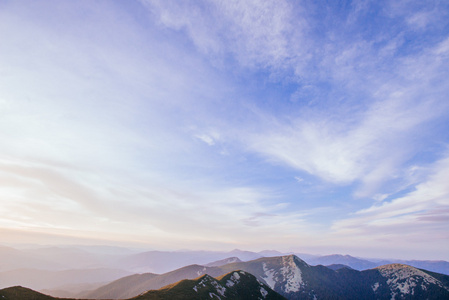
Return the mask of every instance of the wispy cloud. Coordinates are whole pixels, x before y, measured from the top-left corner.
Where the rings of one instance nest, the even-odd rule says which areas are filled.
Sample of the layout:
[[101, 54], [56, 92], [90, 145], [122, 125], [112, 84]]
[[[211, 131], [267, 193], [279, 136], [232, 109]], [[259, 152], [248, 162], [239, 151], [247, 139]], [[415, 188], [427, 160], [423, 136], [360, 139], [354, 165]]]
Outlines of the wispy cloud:
[[343, 7], [338, 2], [318, 3], [310, 1], [190, 1], [66, 2], [48, 0], [42, 4], [10, 2], [0, 4], [0, 34], [9, 40], [1, 44], [0, 131], [1, 227], [14, 231], [23, 229], [90, 238], [100, 234], [108, 239], [146, 241], [173, 246], [182, 241], [183, 247], [199, 245], [282, 245], [289, 249], [293, 240], [319, 246], [352, 232], [354, 241], [368, 233], [381, 239], [384, 228], [398, 233], [409, 225], [438, 239], [445, 220], [445, 190], [438, 178], [445, 176], [447, 135], [449, 47], [444, 15], [449, 10], [442, 4], [355, 2]]
[[447, 156], [434, 164], [427, 179], [416, 186], [414, 190], [403, 196], [375, 204], [369, 208], [360, 210], [351, 216], [336, 222], [332, 227], [336, 235], [344, 239], [351, 240], [350, 236], [368, 236], [382, 247], [386, 247], [395, 240], [400, 240], [403, 245], [424, 252], [428, 244], [439, 245], [444, 248], [445, 242], [449, 237], [447, 231], [449, 220], [446, 215], [449, 208], [449, 189], [446, 183], [446, 179], [449, 174], [449, 158]]
[[[295, 39], [301, 36], [301, 30], [305, 25], [294, 13], [295, 7], [287, 1], [265, 1], [261, 3], [257, 1], [189, 1], [180, 3], [176, 1], [161, 1], [143, 0], [143, 4], [147, 5], [163, 26], [178, 30], [185, 31], [200, 51], [207, 54], [217, 62], [225, 63], [226, 57], [232, 56], [243, 66], [254, 66], [276, 68], [286, 64], [293, 54], [292, 43], [291, 39]], [[298, 46], [294, 50], [301, 50]]]

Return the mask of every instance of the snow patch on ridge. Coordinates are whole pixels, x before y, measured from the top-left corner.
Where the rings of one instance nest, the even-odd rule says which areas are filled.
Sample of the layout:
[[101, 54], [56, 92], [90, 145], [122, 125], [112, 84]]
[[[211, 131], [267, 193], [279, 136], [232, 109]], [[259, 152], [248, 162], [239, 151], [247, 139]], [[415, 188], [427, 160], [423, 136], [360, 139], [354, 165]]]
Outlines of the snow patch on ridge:
[[[240, 274], [239, 276], [238, 272], [233, 272], [233, 273], [230, 278], [230, 279], [227, 280], [226, 285], [227, 287], [231, 287], [234, 286], [234, 285], [239, 283], [240, 279]], [[241, 273], [245, 274], [242, 272], [241, 272]]]
[[224, 295], [226, 291], [226, 289], [222, 286], [217, 283], [218, 282], [212, 281], [211, 283], [218, 293], [222, 296], [224, 296]]
[[282, 258], [282, 262], [284, 266], [280, 270], [284, 278], [287, 282], [285, 285], [284, 290], [286, 293], [297, 292], [301, 289], [300, 288], [304, 285], [304, 283], [302, 279], [302, 273], [300, 269], [296, 264], [293, 256], [287, 256], [289, 257], [284, 257]]
[[269, 269], [266, 263], [263, 263], [262, 266], [264, 273], [261, 277], [267, 284], [270, 288], [275, 289], [275, 285], [278, 283], [282, 284], [281, 289], [286, 293], [294, 293], [299, 292], [301, 288], [305, 286], [305, 282], [303, 281], [301, 269], [297, 266], [297, 258], [293, 255], [285, 256], [280, 259], [282, 259], [280, 265], [282, 266], [278, 269]]
[[198, 290], [198, 288], [202, 287], [206, 287], [206, 281], [207, 283], [210, 279], [210, 278], [207, 274], [198, 284], [193, 287], [194, 291], [197, 292]]
[[377, 268], [383, 277], [387, 278], [387, 283], [391, 291], [392, 300], [397, 295], [396, 291], [400, 291], [401, 294], [409, 294], [414, 295], [415, 291], [415, 286], [416, 288], [421, 281], [421, 289], [426, 290], [426, 284], [434, 284], [447, 289], [441, 282], [428, 274], [420, 270], [413, 267], [407, 265], [397, 264], [392, 264], [384, 266]]
[[270, 288], [274, 289], [275, 284], [276, 282], [274, 279], [275, 270], [273, 269], [268, 270], [266, 263], [262, 263], [264, 264], [262, 265], [265, 276], [262, 276], [262, 277]]

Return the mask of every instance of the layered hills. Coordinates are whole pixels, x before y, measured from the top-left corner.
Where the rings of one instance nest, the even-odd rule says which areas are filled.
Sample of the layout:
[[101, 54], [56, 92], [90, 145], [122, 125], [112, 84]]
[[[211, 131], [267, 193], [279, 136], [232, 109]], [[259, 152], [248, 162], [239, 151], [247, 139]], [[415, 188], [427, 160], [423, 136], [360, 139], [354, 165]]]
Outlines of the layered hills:
[[449, 261], [419, 261], [363, 259], [345, 255], [318, 256], [302, 254], [303, 260], [294, 255], [285, 255], [276, 251], [253, 252], [237, 250], [226, 252], [202, 251], [146, 251], [116, 247], [97, 246], [25, 248], [21, 250], [0, 246], [0, 288], [15, 286], [24, 286], [55, 297], [94, 299], [125, 299], [137, 296], [151, 290], [158, 290], [183, 280], [194, 280], [205, 275], [215, 278], [240, 270], [253, 275], [262, 283], [289, 299], [308, 299], [313, 297], [335, 299], [394, 299], [411, 298], [448, 299], [449, 276], [442, 274], [449, 274]]
[[[234, 271], [218, 278], [214, 278], [206, 274], [193, 280], [183, 280], [156, 290], [150, 290], [131, 299], [134, 300], [159, 300], [216, 299], [249, 300], [255, 299], [278, 300], [284, 300], [285, 298], [275, 292], [265, 284], [255, 278], [257, 277], [243, 271]], [[9, 300], [29, 299], [36, 300], [54, 300], [59, 299], [19, 286], [2, 289], [0, 292], [0, 299]], [[72, 300], [67, 298], [66, 300]]]
[[[207, 267], [196, 265], [188, 266], [165, 274], [147, 277], [145, 274], [129, 276], [115, 281], [103, 287], [85, 295], [86, 298], [99, 299], [111, 298], [116, 299], [129, 298], [141, 294], [150, 289], [158, 289], [164, 285], [176, 282], [183, 278], [195, 278], [207, 274], [215, 277], [239, 270], [252, 274], [261, 282], [265, 284], [276, 292], [288, 299], [405, 299], [449, 299], [449, 276], [418, 269], [407, 265], [399, 264], [391, 264], [363, 271], [356, 270], [344, 267], [334, 270], [321, 265], [311, 266], [294, 255], [256, 259], [248, 262], [237, 262], [215, 267]], [[120, 292], [116, 294], [111, 294], [112, 289]]]

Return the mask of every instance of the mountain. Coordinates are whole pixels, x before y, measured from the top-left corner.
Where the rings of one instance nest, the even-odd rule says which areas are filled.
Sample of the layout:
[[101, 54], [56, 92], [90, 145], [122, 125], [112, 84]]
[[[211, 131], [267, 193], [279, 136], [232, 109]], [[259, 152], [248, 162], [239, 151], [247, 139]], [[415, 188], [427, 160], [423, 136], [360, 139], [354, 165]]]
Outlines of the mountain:
[[265, 282], [275, 291], [289, 299], [311, 299], [315, 297], [319, 299], [400, 299], [404, 298], [421, 299], [449, 299], [449, 276], [441, 274], [435, 274], [409, 266], [397, 264], [384, 266], [364, 271], [359, 271], [348, 268], [340, 268], [335, 271], [320, 265], [312, 267], [294, 255], [279, 257], [263, 258], [248, 262], [230, 264], [222, 267], [222, 269], [241, 269], [249, 272]]
[[102, 283], [109, 282], [125, 276], [130, 275], [130, 273], [126, 271], [114, 269], [98, 268], [100, 269], [79, 269], [58, 271], [54, 271], [34, 269], [20, 269], [2, 272], [0, 272], [0, 288], [18, 285], [26, 286], [32, 289], [40, 290], [43, 289], [56, 289], [62, 286], [72, 284], [70, 285], [86, 283], [84, 284]]
[[400, 263], [410, 265], [417, 268], [428, 270], [430, 271], [444, 274], [449, 275], [449, 262], [445, 261], [419, 260], [408, 260], [404, 261], [397, 261]]
[[52, 270], [60, 270], [64, 268], [64, 266], [58, 263], [51, 260], [46, 260], [30, 253], [15, 249], [10, 247], [0, 246], [0, 258], [1, 256], [0, 265], [0, 271], [5, 271], [12, 270], [20, 268], [32, 268]]
[[207, 274], [213, 277], [221, 276], [226, 273], [221, 268], [217, 267], [208, 267], [197, 265], [191, 265], [176, 270], [159, 275], [148, 273], [132, 275], [117, 280], [95, 290], [79, 295], [84, 298], [97, 299], [119, 299], [130, 298], [152, 289], [158, 289], [167, 285], [186, 279], [194, 279], [200, 276]]
[[[30, 289], [19, 286], [13, 286], [15, 287], [11, 287], [0, 290], [0, 299], [5, 300], [21, 300], [25, 299], [32, 300], [56, 300], [56, 298], [40, 293]], [[64, 300], [68, 300], [70, 299], [66, 299]]]
[[256, 279], [253, 275], [243, 271], [234, 271], [216, 279], [208, 275], [204, 275], [194, 280], [183, 280], [177, 283], [170, 285], [158, 290], [152, 290], [134, 298], [134, 300], [157, 300], [206, 299], [222, 299], [245, 300], [257, 299], [280, 300], [285, 298], [275, 292], [265, 284]]
[[[258, 280], [252, 275], [243, 271], [233, 271], [216, 279], [206, 274], [199, 277], [193, 280], [183, 280], [156, 290], [150, 290], [131, 299], [134, 300], [164, 300], [215, 299], [250, 300], [254, 299], [279, 300], [284, 300], [285, 298], [275, 292], [265, 284]], [[20, 286], [16, 286], [0, 290], [0, 299], [5, 300], [20, 300], [24, 299], [37, 300], [54, 300], [58, 299]], [[74, 300], [72, 299], [66, 298], [66, 300]]]
[[109, 282], [95, 282], [93, 283], [86, 283], [72, 284], [62, 285], [55, 288], [47, 289], [43, 289], [37, 290], [42, 293], [53, 297], [62, 298], [77, 298], [81, 291], [89, 291], [97, 289]]
[[440, 260], [439, 261], [425, 260], [407, 260], [391, 259], [387, 260], [358, 258], [348, 255], [341, 255], [337, 254], [321, 256], [315, 256], [307, 255], [301, 254], [303, 255], [298, 255], [302, 258], [310, 265], [326, 265], [341, 264], [346, 265], [352, 268], [360, 271], [377, 267], [382, 265], [398, 263], [403, 264], [409, 265], [417, 268], [429, 270], [430, 271], [444, 274], [449, 275], [449, 262]]
[[204, 265], [213, 261], [221, 260], [230, 257], [238, 257], [239, 259], [244, 261], [262, 257], [261, 255], [254, 252], [246, 251], [242, 251], [237, 249], [229, 252], [203, 251], [176, 251], [172, 252], [164, 251], [149, 251], [127, 256], [118, 260], [114, 266], [120, 269], [130, 270], [136, 273], [150, 272], [153, 273], [165, 273], [189, 265], [195, 264]]
[[349, 255], [345, 255], [333, 254], [335, 255], [330, 255], [315, 257], [307, 260], [307, 263], [311, 265], [326, 265], [339, 264], [346, 265], [356, 270], [364, 270], [373, 268], [379, 266], [379, 265], [373, 262], [367, 260], [361, 259]]
[[102, 293], [89, 294], [87, 298], [111, 298], [115, 299], [136, 296], [150, 289], [157, 289], [165, 285], [176, 282], [182, 279], [192, 279], [205, 274], [215, 277], [237, 270], [241, 270], [253, 275], [260, 281], [266, 284], [276, 292], [289, 299], [348, 299], [449, 299], [449, 276], [422, 270], [409, 266], [398, 264], [384, 266], [362, 271], [355, 270], [347, 267], [331, 269], [321, 265], [311, 266], [294, 255], [287, 256], [262, 258], [246, 262], [237, 262], [217, 267], [206, 267], [195, 265], [188, 266], [162, 275], [155, 275], [148, 279], [143, 278], [146, 274], [120, 279], [104, 287], [103, 291], [117, 290], [121, 292], [115, 295]]
[[248, 251], [244, 251], [237, 249], [235, 249], [227, 253], [228, 254], [232, 256], [236, 256], [237, 257], [243, 261], [247, 261], [252, 260], [263, 257], [263, 255], [254, 252]]
[[[259, 254], [263, 257], [267, 257], [282, 256], [287, 254], [274, 250], [264, 250], [257, 253]], [[289, 254], [291, 254], [290, 252]]]
[[[391, 299], [402, 299], [406, 298], [425, 299], [449, 299], [449, 277], [438, 273], [437, 277], [430, 275], [433, 273], [423, 270], [421, 270], [411, 266], [400, 264], [391, 264], [378, 267], [375, 269], [380, 273], [384, 280], [373, 284], [373, 290], [375, 293], [382, 288], [388, 288]], [[441, 280], [437, 279], [438, 276]]]
[[237, 262], [243, 262], [237, 257], [230, 257], [222, 260], [220, 260], [206, 264], [205, 266], [210, 267], [217, 267], [232, 263]]
[[326, 267], [335, 271], [340, 269], [345, 268], [352, 269], [352, 268], [346, 265], [340, 264], [333, 264], [329, 265], [326, 265]]

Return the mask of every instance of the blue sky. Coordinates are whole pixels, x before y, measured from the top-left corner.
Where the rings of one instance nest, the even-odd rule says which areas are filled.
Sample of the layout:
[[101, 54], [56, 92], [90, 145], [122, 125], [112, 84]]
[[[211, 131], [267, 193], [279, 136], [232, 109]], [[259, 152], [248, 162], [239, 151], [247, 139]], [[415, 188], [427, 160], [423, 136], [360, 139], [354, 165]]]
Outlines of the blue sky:
[[449, 260], [449, 5], [443, 1], [106, 1], [45, 1], [1, 1], [0, 8], [0, 230], [4, 243], [102, 243], [145, 246], [157, 249], [270, 249], [327, 254], [342, 253], [364, 256]]

